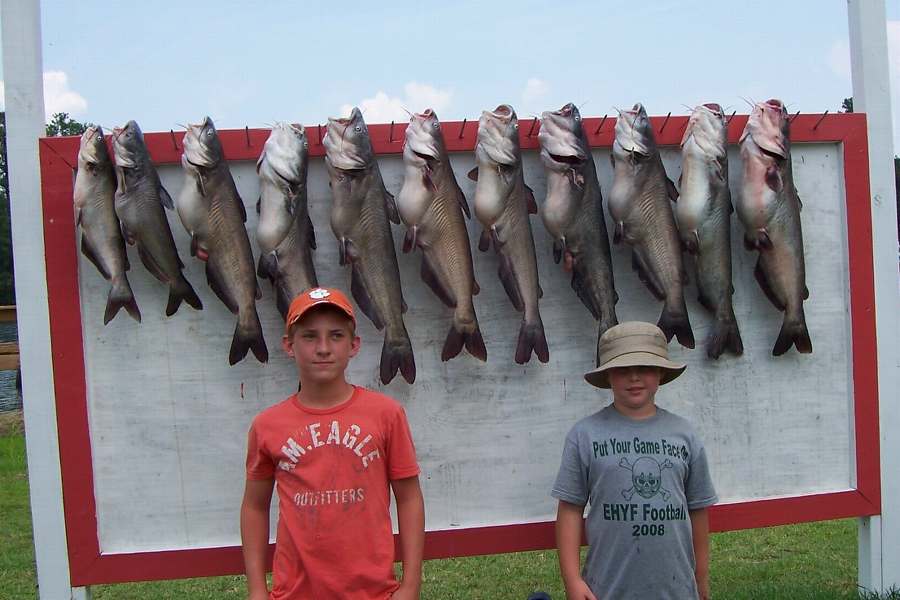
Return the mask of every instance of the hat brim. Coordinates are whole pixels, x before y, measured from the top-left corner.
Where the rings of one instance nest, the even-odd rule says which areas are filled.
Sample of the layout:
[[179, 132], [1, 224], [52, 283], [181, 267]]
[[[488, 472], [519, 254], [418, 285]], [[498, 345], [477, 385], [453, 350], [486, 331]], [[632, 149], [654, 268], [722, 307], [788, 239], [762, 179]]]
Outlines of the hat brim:
[[609, 389], [608, 371], [613, 368], [639, 366], [655, 366], [661, 369], [660, 386], [673, 380], [682, 374], [686, 368], [685, 364], [676, 363], [657, 355], [647, 352], [639, 351], [620, 355], [603, 364], [584, 375], [585, 380], [593, 386], [604, 389]]

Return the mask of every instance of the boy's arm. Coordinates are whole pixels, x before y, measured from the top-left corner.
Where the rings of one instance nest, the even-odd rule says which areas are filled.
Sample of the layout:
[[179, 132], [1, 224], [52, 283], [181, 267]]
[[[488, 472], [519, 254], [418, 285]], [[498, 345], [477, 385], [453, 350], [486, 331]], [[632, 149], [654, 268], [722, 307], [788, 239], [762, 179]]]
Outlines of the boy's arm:
[[400, 587], [392, 596], [392, 600], [418, 599], [420, 595], [424, 541], [424, 502], [419, 482], [418, 476], [414, 476], [391, 481], [391, 486], [396, 500], [402, 563], [403, 567], [403, 575]]
[[258, 480], [247, 479], [240, 514], [240, 524], [243, 552], [248, 589], [248, 600], [268, 600], [269, 594], [266, 579], [266, 565], [269, 537], [269, 513], [274, 484], [274, 479]]
[[556, 541], [561, 574], [565, 587], [568, 600], [598, 600], [580, 575], [580, 550], [583, 527], [583, 517], [584, 507], [561, 500], [559, 501], [556, 525]]
[[695, 574], [700, 600], [706, 600], [710, 599], [709, 578], [709, 530], [708, 509], [703, 508], [689, 511], [692, 530], [692, 540], [696, 563]]

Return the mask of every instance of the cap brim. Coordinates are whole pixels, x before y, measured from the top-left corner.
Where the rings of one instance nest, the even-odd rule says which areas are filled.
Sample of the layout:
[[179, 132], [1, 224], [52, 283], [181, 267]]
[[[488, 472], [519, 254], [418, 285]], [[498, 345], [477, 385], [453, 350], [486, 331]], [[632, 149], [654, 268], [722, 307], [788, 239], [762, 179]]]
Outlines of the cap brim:
[[616, 357], [584, 375], [585, 380], [590, 384], [598, 388], [609, 389], [608, 371], [613, 368], [639, 366], [652, 366], [659, 367], [662, 371], [660, 381], [660, 385], [666, 384], [681, 375], [686, 370], [686, 365], [673, 362], [657, 355], [647, 352], [631, 352]]

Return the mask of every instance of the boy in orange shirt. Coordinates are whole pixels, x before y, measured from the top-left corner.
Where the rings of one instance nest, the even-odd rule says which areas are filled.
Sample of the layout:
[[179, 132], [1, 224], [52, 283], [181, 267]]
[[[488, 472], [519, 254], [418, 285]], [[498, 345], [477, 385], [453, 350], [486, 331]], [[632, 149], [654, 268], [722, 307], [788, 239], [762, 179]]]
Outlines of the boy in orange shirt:
[[[341, 291], [314, 287], [295, 298], [289, 308], [282, 345], [286, 353], [295, 360], [301, 385], [300, 391], [256, 416], [251, 426], [248, 441], [246, 488], [241, 508], [241, 530], [249, 600], [374, 600], [419, 598], [424, 537], [424, 503], [418, 479], [419, 469], [405, 411], [393, 398], [347, 383], [344, 370], [360, 349], [352, 306]], [[271, 495], [277, 481], [279, 517], [273, 566], [273, 588], [270, 594], [265, 580]], [[389, 508], [391, 489], [396, 499], [403, 575], [400, 583], [393, 572], [394, 546]]]

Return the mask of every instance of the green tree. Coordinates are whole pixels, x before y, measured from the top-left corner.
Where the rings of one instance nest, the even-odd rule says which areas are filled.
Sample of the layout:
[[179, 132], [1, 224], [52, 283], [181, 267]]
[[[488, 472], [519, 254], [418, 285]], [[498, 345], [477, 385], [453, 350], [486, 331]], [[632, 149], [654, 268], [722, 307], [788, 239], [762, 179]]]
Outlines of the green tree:
[[[5, 126], [5, 112], [0, 111], [0, 305], [15, 304], [15, 299], [10, 218], [10, 206]], [[45, 127], [47, 137], [58, 136], [80, 135], [92, 124], [88, 123], [82, 123], [72, 119], [67, 113], [55, 113]]]
[[841, 108], [841, 112], [848, 113], [853, 113], [853, 99], [854, 98], [851, 97], [843, 99]]

